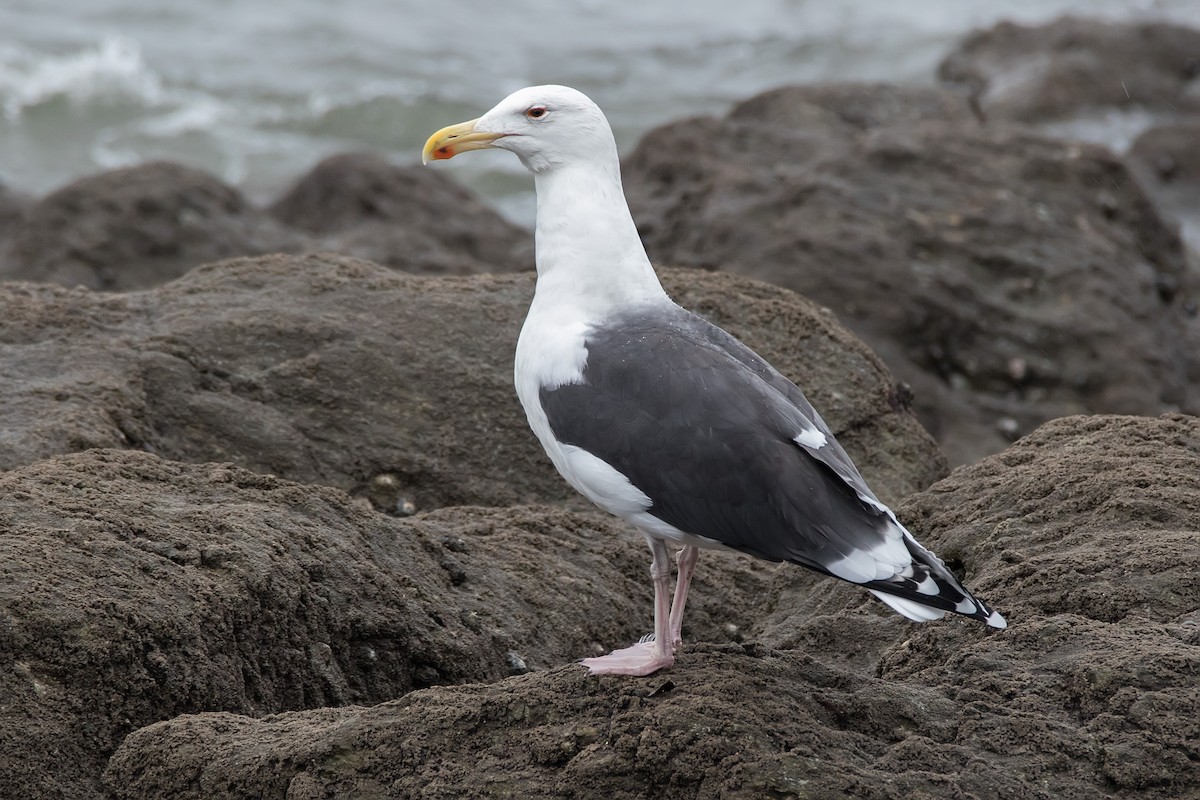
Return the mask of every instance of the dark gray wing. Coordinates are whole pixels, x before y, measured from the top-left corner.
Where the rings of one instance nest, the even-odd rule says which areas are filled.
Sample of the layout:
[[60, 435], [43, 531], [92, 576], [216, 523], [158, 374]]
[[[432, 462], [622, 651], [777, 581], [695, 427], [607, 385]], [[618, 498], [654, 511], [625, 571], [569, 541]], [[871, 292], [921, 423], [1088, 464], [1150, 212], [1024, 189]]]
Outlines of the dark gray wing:
[[827, 442], [825, 446], [817, 448], [798, 443], [809, 455], [822, 463], [836, 474], [852, 488], [859, 497], [873, 507], [879, 502], [876, 497], [830, 429], [796, 384], [781, 374], [755, 352], [722, 329], [681, 309], [679, 310], [696, 320], [710, 341], [753, 372], [762, 380], [785, 397], [789, 404], [826, 437]]
[[[652, 500], [649, 513], [687, 533], [703, 536], [764, 559], [791, 561], [830, 575], [840, 560], [874, 548], [898, 533], [912, 563], [891, 577], [860, 582], [867, 588], [929, 607], [973, 617], [1002, 628], [1005, 620], [968, 592], [938, 557], [915, 541], [874, 496], [851, 461], [799, 388], [729, 334], [681, 308], [658, 308], [624, 314], [587, 335], [588, 358], [579, 383], [541, 389], [540, 401], [558, 441], [583, 448], [618, 470]], [[825, 434], [826, 443], [819, 448], [795, 441], [798, 434], [814, 428]]]
[[[732, 548], [767, 559], [793, 561], [828, 573], [824, 565], [882, 543], [890, 519], [875, 500], [855, 467], [798, 388], [743, 345], [715, 326], [679, 308], [664, 312], [662, 307], [617, 317], [587, 336], [588, 357], [581, 382], [541, 391], [541, 402], [557, 439], [581, 447], [617, 469], [652, 500], [651, 514], [686, 532], [714, 539]], [[816, 427], [828, 437], [822, 448], [804, 448], [794, 440], [802, 431]]]

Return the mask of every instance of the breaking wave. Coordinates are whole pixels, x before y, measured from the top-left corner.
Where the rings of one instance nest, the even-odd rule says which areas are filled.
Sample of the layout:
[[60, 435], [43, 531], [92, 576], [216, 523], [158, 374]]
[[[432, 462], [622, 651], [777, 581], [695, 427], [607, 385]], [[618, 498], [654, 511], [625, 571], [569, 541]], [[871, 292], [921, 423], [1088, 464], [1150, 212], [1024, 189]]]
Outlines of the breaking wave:
[[[296, 0], [285, 15], [267, 3], [165, 3], [149, 0], [60, 0], [54, 3], [0, 3], [0, 182], [39, 194], [86, 173], [152, 159], [170, 159], [209, 171], [259, 197], [270, 196], [331, 152], [370, 147], [412, 164], [430, 128], [477, 115], [514, 88], [533, 83], [566, 82], [588, 92], [605, 107], [623, 150], [657, 123], [703, 113], [722, 113], [729, 103], [780, 84], [838, 80], [933, 83], [936, 61], [967, 31], [1005, 17], [1033, 23], [1069, 11], [1119, 18], [1195, 19], [1195, 0], [1013, 0], [1001, 5], [938, 0], [900, 6], [892, 0], [847, 0], [841, 3], [811, 3], [806, 0], [699, 0], [691, 4], [624, 4], [590, 0], [509, 0], [461, 0], [454, 15], [432, 14], [416, 0]], [[510, 217], [528, 222], [532, 215], [530, 183], [514, 159], [479, 157], [439, 168], [478, 187]], [[1071, 133], [1119, 146], [1138, 131], [1139, 119], [1102, 120]]]
[[162, 102], [164, 93], [162, 78], [147, 66], [137, 41], [116, 35], [104, 37], [96, 44], [75, 52], [48, 55], [10, 44], [0, 46], [0, 106], [7, 121], [15, 121], [32, 109], [63, 99], [76, 103], [117, 98], [152, 107]]

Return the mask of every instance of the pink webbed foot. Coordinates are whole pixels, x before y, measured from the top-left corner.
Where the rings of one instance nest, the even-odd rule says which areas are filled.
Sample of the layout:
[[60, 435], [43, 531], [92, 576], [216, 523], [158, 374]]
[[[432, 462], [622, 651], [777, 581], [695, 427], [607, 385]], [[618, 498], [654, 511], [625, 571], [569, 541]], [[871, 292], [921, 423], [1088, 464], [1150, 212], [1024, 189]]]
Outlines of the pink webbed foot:
[[639, 642], [626, 648], [616, 650], [605, 656], [583, 659], [580, 663], [589, 668], [589, 674], [611, 674], [635, 676], [647, 676], [660, 669], [672, 666], [674, 662], [674, 653], [663, 653], [652, 640]]

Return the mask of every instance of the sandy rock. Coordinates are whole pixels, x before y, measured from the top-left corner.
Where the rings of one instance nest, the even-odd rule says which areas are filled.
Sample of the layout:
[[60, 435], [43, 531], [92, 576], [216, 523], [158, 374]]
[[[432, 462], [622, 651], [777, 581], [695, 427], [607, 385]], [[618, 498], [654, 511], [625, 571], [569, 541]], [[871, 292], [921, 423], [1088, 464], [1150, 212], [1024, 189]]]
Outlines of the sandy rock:
[[[185, 462], [225, 461], [304, 483], [324, 484], [366, 494], [399, 513], [460, 504], [498, 505], [574, 498], [531, 435], [512, 388], [512, 353], [534, 285], [532, 274], [422, 279], [369, 263], [331, 256], [272, 256], [206, 265], [168, 285], [146, 292], [112, 295], [29, 284], [0, 284], [0, 370], [0, 468], [9, 469], [53, 455], [95, 447], [134, 448]], [[943, 476], [945, 465], [935, 445], [906, 408], [906, 398], [874, 355], [821, 308], [791, 293], [733, 276], [669, 271], [667, 285], [682, 303], [729, 327], [804, 387], [881, 496], [894, 501]]]
[[409, 272], [423, 274], [469, 274], [533, 269], [532, 239], [529, 232], [504, 220], [470, 192], [437, 172], [418, 166], [398, 167], [378, 156], [363, 152], [329, 156], [273, 203], [270, 212], [286, 224], [319, 236], [312, 249], [327, 250], [374, 261]]
[[300, 249], [305, 238], [256, 209], [237, 191], [209, 174], [172, 163], [156, 162], [82, 178], [38, 201], [10, 235], [7, 245], [0, 253], [0, 277], [6, 280], [44, 281], [108, 290], [136, 289], [164, 283], [201, 263], [227, 257]]
[[[570, 667], [514, 678], [495, 685], [414, 693], [397, 702], [372, 707], [280, 715], [260, 720], [229, 714], [183, 717], [132, 734], [110, 764], [105, 782], [118, 799], [158, 793], [181, 798], [263, 796], [298, 798], [404, 797], [441, 798], [473, 797], [744, 798], [816, 796], [904, 797], [907, 789], [925, 790], [951, 776], [889, 775], [881, 761], [906, 741], [923, 741], [928, 763], [939, 749], [944, 772], [968, 758], [970, 746], [954, 747], [953, 707], [937, 691], [838, 673], [799, 653], [733, 646], [693, 652], [689, 669], [641, 680], [589, 678]], [[1011, 791], [1021, 788], [1020, 780], [985, 765], [958, 785], [985, 786], [992, 780]], [[179, 777], [192, 769], [190, 783]]]
[[[209, 709], [254, 715], [352, 703], [378, 703], [431, 684], [497, 680], [511, 673], [515, 656], [529, 669], [545, 669], [634, 638], [650, 623], [646, 547], [609, 516], [544, 508], [450, 509], [402, 520], [381, 515], [337, 490], [295, 484], [223, 464], [186, 465], [135, 452], [96, 450], [40, 462], [0, 475], [0, 689], [5, 712], [0, 719], [0, 797], [99, 797], [98, 778], [106, 758], [127, 733], [154, 721]], [[734, 593], [710, 591], [691, 627], [709, 641], [726, 638], [706, 623]], [[721, 580], [719, 564], [709, 578]]]
[[[184, 716], [131, 733], [109, 763], [104, 784], [118, 797], [282, 796], [291, 798], [516, 796], [531, 797], [693, 798], [966, 796], [980, 798], [1179, 798], [1200, 783], [1200, 533], [1200, 420], [1182, 415], [1158, 418], [1076, 417], [1053, 421], [998, 455], [955, 473], [901, 507], [917, 532], [1009, 616], [1010, 629], [996, 633], [963, 619], [918, 626], [894, 619], [890, 640], [869, 665], [848, 666], [830, 652], [850, 644], [843, 638], [781, 652], [754, 642], [691, 646], [673, 669], [648, 679], [590, 678], [569, 666], [480, 686], [431, 688], [382, 705], [290, 713], [257, 719], [229, 713]], [[854, 606], [831, 617], [854, 617]]]
[[[154, 290], [111, 295], [33, 283], [0, 285], [2, 369], [0, 511], [0, 694], [8, 699], [0, 734], [0, 796], [100, 798], [98, 777], [112, 749], [133, 729], [187, 712], [224, 711], [250, 715], [387, 700], [428, 684], [487, 681], [563, 663], [631, 642], [649, 627], [651, 606], [645, 546], [606, 514], [543, 508], [452, 508], [394, 520], [332, 488], [298, 485], [266, 473], [354, 490], [393, 514], [457, 504], [573, 499], [530, 435], [511, 388], [511, 351], [532, 290], [532, 275], [420, 278], [347, 258], [272, 256], [211, 264]], [[784, 290], [732, 276], [672, 270], [665, 281], [678, 300], [728, 327], [806, 385], [880, 494], [893, 502], [944, 474], [944, 461], [877, 358], [821, 308]], [[780, 589], [817, 585], [805, 572], [721, 554], [703, 563], [683, 633], [692, 641], [736, 642]]]
[[1153, 413], [1200, 409], [1200, 396], [1188, 376], [1196, 370], [1187, 268], [1181, 241], [1122, 163], [1103, 148], [1048, 139], [1021, 128], [978, 124], [953, 93], [882, 86], [826, 86], [773, 91], [748, 100], [720, 119], [704, 118], [669, 124], [648, 134], [625, 162], [626, 190], [652, 258], [658, 262], [738, 272], [796, 290], [832, 308], [914, 390], [916, 412], [955, 463], [970, 463], [1053, 417], [1082, 412]]
[[[1181, 625], [1200, 611], [1200, 524], [1200, 417], [1166, 414], [1158, 418], [1112, 416], [1070, 417], [1051, 421], [1000, 454], [955, 473], [900, 505], [903, 516], [935, 543], [950, 532], [970, 533], [959, 542], [976, 557], [984, 551], [989, 557], [973, 567], [989, 576], [978, 585], [996, 604], [1013, 610], [1010, 621], [1036, 616], [1073, 615], [1109, 624], [1133, 621]], [[943, 547], [938, 551], [951, 564], [962, 558], [955, 547]]]
[[1062, 119], [1091, 110], [1140, 108], [1149, 113], [1169, 115], [1200, 111], [1200, 30], [1160, 22], [1122, 23], [1066, 16], [1043, 26], [1027, 26], [1005, 21], [969, 36], [938, 67], [941, 80], [968, 86], [977, 105], [988, 118], [1038, 122]]

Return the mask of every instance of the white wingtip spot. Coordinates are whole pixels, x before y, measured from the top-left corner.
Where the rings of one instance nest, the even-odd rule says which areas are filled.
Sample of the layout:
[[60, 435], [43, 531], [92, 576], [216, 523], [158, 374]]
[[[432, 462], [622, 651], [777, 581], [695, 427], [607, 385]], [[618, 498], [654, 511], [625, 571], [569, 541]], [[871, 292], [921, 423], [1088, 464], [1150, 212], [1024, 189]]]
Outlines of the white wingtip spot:
[[814, 449], [818, 449], [824, 446], [827, 442], [826, 436], [819, 429], [814, 428], [803, 431], [793, 439], [802, 446]]
[[940, 590], [935, 580], [931, 575], [927, 575], [921, 582], [916, 585], [916, 590], [923, 595], [935, 596], [939, 594]]
[[986, 621], [986, 624], [991, 627], [998, 629], [1003, 629], [1007, 628], [1007, 623], [1004, 617], [997, 612], [993, 611]]

